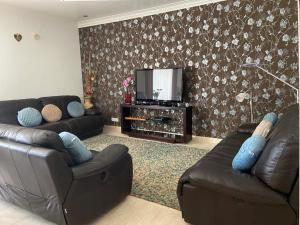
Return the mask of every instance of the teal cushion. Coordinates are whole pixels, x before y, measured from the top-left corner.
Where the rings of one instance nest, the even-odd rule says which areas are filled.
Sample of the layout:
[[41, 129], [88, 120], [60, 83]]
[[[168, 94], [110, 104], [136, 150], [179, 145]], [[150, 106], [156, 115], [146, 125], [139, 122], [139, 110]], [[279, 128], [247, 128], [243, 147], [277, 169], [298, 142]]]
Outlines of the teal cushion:
[[75, 135], [68, 132], [61, 132], [59, 135], [61, 138], [63, 142], [65, 149], [68, 151], [76, 165], [91, 159], [92, 158], [92, 154], [91, 151], [89, 151], [80, 139], [76, 136]]
[[249, 171], [255, 163], [259, 157], [266, 143], [266, 142], [265, 138], [259, 135], [254, 135], [250, 137], [242, 144], [242, 145], [240, 149], [234, 158], [232, 162], [232, 167], [234, 170], [245, 171]]
[[84, 108], [82, 104], [82, 103], [75, 101], [70, 102], [67, 106], [67, 110], [70, 116], [73, 117], [79, 117], [84, 115]]
[[38, 110], [31, 107], [28, 107], [23, 109], [19, 111], [18, 111], [17, 115], [17, 119], [20, 124], [21, 125], [25, 127], [32, 127], [40, 125], [42, 121], [42, 117], [40, 112]]
[[273, 112], [269, 113], [268, 113], [264, 116], [263, 120], [266, 120], [272, 123], [273, 125], [274, 127], [274, 125], [277, 121], [277, 115]]

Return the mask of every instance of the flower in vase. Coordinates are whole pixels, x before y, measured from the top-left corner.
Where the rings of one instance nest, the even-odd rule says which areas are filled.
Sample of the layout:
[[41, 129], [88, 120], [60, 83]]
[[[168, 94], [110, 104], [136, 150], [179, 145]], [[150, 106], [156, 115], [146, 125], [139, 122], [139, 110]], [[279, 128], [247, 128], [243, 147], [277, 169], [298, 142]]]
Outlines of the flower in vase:
[[135, 79], [131, 76], [130, 76], [126, 78], [122, 83], [124, 90], [127, 92], [129, 86], [133, 84], [134, 80]]

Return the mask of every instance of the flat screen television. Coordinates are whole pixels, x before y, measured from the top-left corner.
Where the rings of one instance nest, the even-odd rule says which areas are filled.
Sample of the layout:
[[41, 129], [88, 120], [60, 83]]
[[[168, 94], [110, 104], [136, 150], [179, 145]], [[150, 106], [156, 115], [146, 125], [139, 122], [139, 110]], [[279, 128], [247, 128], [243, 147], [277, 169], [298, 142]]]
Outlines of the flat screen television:
[[152, 101], [175, 102], [182, 102], [183, 78], [183, 68], [177, 68], [175, 69], [151, 69], [135, 70], [136, 96], [136, 100], [139, 101], [154, 102]]

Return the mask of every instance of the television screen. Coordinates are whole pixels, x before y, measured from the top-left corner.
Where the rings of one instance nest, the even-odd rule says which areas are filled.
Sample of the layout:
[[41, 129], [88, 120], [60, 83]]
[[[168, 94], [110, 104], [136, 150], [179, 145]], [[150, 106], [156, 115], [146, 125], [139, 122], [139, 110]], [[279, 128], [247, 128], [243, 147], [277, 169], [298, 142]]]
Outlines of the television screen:
[[136, 70], [136, 100], [151, 101], [171, 101], [178, 102], [182, 101], [182, 94], [183, 78], [182, 80], [183, 70], [181, 69], [156, 69], [150, 70], [152, 69], [146, 70]]

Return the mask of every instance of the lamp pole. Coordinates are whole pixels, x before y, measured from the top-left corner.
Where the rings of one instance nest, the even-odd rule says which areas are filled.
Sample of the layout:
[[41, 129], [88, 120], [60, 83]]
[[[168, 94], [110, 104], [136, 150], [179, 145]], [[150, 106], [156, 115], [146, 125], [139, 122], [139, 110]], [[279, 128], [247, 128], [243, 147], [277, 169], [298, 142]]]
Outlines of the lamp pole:
[[263, 71], [274, 78], [282, 82], [286, 85], [295, 90], [296, 92], [296, 100], [298, 104], [299, 102], [299, 89], [285, 81], [273, 74], [268, 71], [260, 66], [259, 64], [253, 63], [247, 63], [249, 64], [244, 64], [240, 65], [243, 67], [247, 67], [250, 68], [255, 67]]

